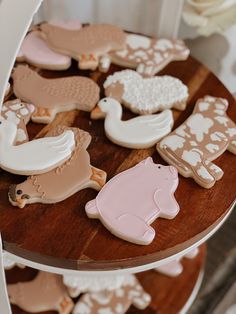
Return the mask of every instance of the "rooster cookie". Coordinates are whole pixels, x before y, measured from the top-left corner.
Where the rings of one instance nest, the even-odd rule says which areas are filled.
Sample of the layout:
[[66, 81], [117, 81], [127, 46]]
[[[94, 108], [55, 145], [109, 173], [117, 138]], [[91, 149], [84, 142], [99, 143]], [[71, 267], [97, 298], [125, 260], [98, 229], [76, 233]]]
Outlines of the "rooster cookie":
[[13, 86], [14, 94], [23, 101], [31, 103], [36, 107], [34, 114], [32, 116], [32, 121], [40, 123], [50, 123], [55, 117], [58, 112], [71, 111], [69, 110], [77, 109], [85, 111], [91, 111], [99, 100], [99, 94], [100, 90], [97, 84], [89, 78], [80, 76], [75, 76], [62, 78], [50, 79], [44, 78], [27, 66], [22, 65], [18, 65], [14, 70], [12, 75], [14, 83]]
[[[169, 63], [176, 60], [186, 60], [188, 57], [190, 52], [182, 40], [174, 39], [166, 39], [162, 38], [158, 39], [152, 39], [145, 36], [133, 34], [127, 34], [126, 39], [126, 48], [122, 50], [113, 52], [109, 54], [113, 63], [117, 64], [122, 66], [129, 67], [136, 69], [139, 73], [145, 76], [153, 76], [160, 71]], [[106, 70], [103, 66], [103, 72], [109, 69], [109, 64]]]
[[100, 190], [106, 181], [106, 174], [105, 172], [90, 165], [90, 158], [88, 152], [86, 150], [91, 141], [91, 136], [85, 131], [75, 128], [56, 127], [57, 128], [48, 133], [47, 136], [57, 136], [61, 134], [66, 130], [72, 130], [74, 134], [76, 144], [71, 157], [62, 165], [44, 174], [32, 176], [22, 183], [17, 185], [12, 185], [9, 190], [9, 201], [15, 206], [22, 208], [27, 204], [38, 203], [56, 203], [64, 200], [79, 191], [86, 188], [92, 188], [98, 190]]
[[223, 175], [222, 169], [215, 165], [212, 161], [220, 156], [227, 149], [234, 154], [236, 154], [236, 124], [225, 114], [229, 104], [226, 99], [205, 96], [204, 98], [198, 100], [192, 114], [184, 123], [163, 139], [157, 145], [157, 150], [164, 160], [173, 165], [178, 169], [179, 173], [185, 177], [191, 177], [200, 185], [205, 188], [211, 188]]
[[15, 99], [15, 100], [8, 101], [3, 104], [2, 108], [1, 115], [5, 120], [10, 121], [16, 124], [17, 126], [17, 132], [15, 140], [15, 145], [18, 145], [28, 141], [28, 133], [26, 128], [26, 124], [29, 122], [32, 115], [35, 109], [35, 108], [32, 104], [28, 104], [20, 101], [19, 99]]
[[142, 245], [146, 245], [151, 243], [155, 236], [155, 231], [150, 225], [159, 217], [168, 219], [172, 219], [179, 213], [179, 206], [174, 197], [174, 193], [178, 185], [178, 173], [175, 167], [162, 165], [153, 163], [152, 158], [149, 157], [138, 164], [134, 167], [127, 170], [113, 177], [101, 190], [95, 199], [87, 203], [85, 209], [89, 218], [98, 218], [109, 231], [118, 237], [127, 241]]
[[118, 101], [113, 98], [103, 98], [98, 104], [98, 106], [92, 114], [91, 117], [97, 116], [101, 117], [101, 116], [105, 117], [105, 121], [104, 125], [106, 134], [109, 139], [116, 144], [124, 147], [137, 149], [148, 148], [156, 144], [161, 138], [170, 133], [173, 126], [173, 116], [171, 110], [166, 110], [159, 114], [151, 115], [140, 116], [126, 121], [121, 120], [122, 116], [122, 109], [121, 105]]
[[136, 308], [140, 310], [144, 310], [149, 304], [151, 300], [150, 295], [146, 293], [134, 275], [127, 275], [127, 277], [120, 288], [116, 290], [111, 291], [107, 290], [103, 290], [96, 292], [88, 292], [81, 297], [75, 306], [72, 314], [80, 314], [84, 313], [88, 314], [109, 313], [124, 314], [128, 311], [129, 307], [133, 304]]
[[188, 96], [188, 88], [179, 79], [169, 76], [158, 76], [151, 78], [143, 78], [138, 72], [131, 70], [122, 70], [124, 71], [117, 72], [109, 76], [104, 83], [105, 94], [106, 96], [115, 98], [132, 111], [138, 114], [151, 114], [161, 110], [175, 108], [179, 110], [183, 110], [185, 109]]
[[99, 63], [99, 59], [104, 56], [109, 52], [119, 50], [125, 48], [126, 35], [121, 29], [116, 26], [106, 24], [88, 25], [79, 30], [73, 30], [63, 29], [57, 26], [46, 23], [41, 25], [42, 36], [49, 47], [55, 51], [66, 55], [80, 62], [78, 65], [80, 69], [90, 69], [95, 70]]
[[74, 306], [74, 304], [72, 300], [69, 296], [65, 286], [63, 285], [61, 276], [54, 274], [40, 271], [34, 280], [26, 282], [20, 282], [15, 284], [11, 284], [7, 286], [10, 302], [16, 305], [24, 311], [31, 313], [43, 312], [50, 311], [56, 311], [60, 314], [70, 314]]

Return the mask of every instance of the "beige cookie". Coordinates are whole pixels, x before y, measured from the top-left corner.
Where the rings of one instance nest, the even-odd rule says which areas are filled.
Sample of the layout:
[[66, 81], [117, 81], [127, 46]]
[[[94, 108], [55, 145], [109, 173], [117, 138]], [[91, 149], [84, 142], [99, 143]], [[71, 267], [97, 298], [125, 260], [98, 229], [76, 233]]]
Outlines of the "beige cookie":
[[122, 66], [129, 67], [136, 69], [139, 73], [145, 76], [153, 76], [164, 68], [168, 64], [172, 61], [185, 60], [188, 58], [190, 52], [182, 40], [176, 39], [168, 39], [164, 38], [154, 39], [141, 35], [133, 34], [127, 34], [126, 39], [126, 48], [123, 50], [113, 52], [109, 54], [113, 63], [117, 64]]
[[179, 173], [186, 177], [191, 177], [200, 185], [205, 188], [211, 188], [223, 175], [222, 169], [212, 162], [227, 150], [236, 155], [236, 124], [227, 116], [226, 111], [228, 107], [228, 103], [226, 99], [205, 96], [204, 98], [198, 100], [191, 116], [180, 126], [167, 136], [162, 139], [157, 145], [157, 150], [164, 160], [173, 165], [178, 169]]
[[100, 57], [105, 56], [108, 52], [123, 49], [125, 48], [126, 35], [119, 27], [107, 24], [99, 24], [86, 26], [79, 30], [73, 30], [63, 29], [59, 27], [46, 23], [41, 25], [42, 35], [48, 46], [55, 51], [66, 55], [80, 62], [78, 65], [80, 69], [90, 69], [95, 70], [98, 65]]
[[56, 203], [64, 200], [82, 189], [90, 187], [99, 191], [106, 182], [106, 174], [105, 172], [90, 165], [90, 157], [86, 149], [91, 141], [91, 136], [86, 132], [77, 128], [68, 128], [60, 126], [49, 132], [46, 136], [56, 136], [61, 134], [66, 130], [72, 130], [74, 133], [76, 143], [75, 148], [70, 158], [62, 165], [44, 174], [32, 176], [22, 183], [17, 185], [12, 185], [9, 190], [9, 201], [15, 206], [22, 208], [27, 204], [38, 203]]
[[33, 103], [36, 109], [32, 117], [33, 122], [44, 123], [49, 123], [53, 120], [57, 113], [76, 109], [86, 111], [91, 111], [99, 100], [99, 94], [100, 90], [97, 84], [89, 78], [80, 76], [76, 76], [52, 79], [44, 78], [27, 66], [23, 65], [18, 65], [14, 70], [12, 76], [14, 83], [13, 87], [14, 93], [17, 97], [26, 102]]
[[120, 101], [128, 108], [135, 113], [140, 114], [151, 114], [161, 110], [173, 108], [180, 110], [184, 110], [186, 107], [186, 103], [189, 95], [187, 86], [183, 84], [180, 80], [171, 76], [158, 76], [151, 78], [143, 78], [138, 72], [131, 70], [122, 70], [124, 71], [116, 72], [112, 75], [108, 76], [104, 83], [105, 95], [108, 97], [112, 97]]

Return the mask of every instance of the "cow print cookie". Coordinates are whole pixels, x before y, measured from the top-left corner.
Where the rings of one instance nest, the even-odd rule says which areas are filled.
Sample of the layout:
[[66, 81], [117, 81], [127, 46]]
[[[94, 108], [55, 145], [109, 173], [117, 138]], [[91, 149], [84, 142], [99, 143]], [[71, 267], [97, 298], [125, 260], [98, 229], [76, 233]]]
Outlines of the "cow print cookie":
[[236, 155], [236, 124], [227, 116], [226, 111], [228, 107], [228, 103], [226, 99], [205, 96], [204, 98], [198, 100], [192, 114], [184, 123], [163, 139], [157, 145], [157, 150], [164, 160], [178, 169], [179, 173], [186, 177], [191, 177], [201, 186], [205, 188], [211, 188], [223, 175], [223, 170], [212, 162], [227, 150]]
[[86, 111], [91, 111], [99, 100], [100, 89], [96, 83], [89, 78], [80, 76], [75, 76], [60, 78], [48, 79], [41, 76], [26, 65], [18, 65], [14, 70], [12, 76], [14, 84], [13, 85], [14, 94], [23, 101], [31, 103], [36, 107], [31, 119], [35, 122], [40, 123], [48, 123], [52, 122], [58, 112], [63, 112], [76, 109]]
[[[125, 48], [126, 35], [119, 27], [107, 24], [101, 24], [85, 26], [79, 30], [73, 30], [63, 29], [57, 26], [46, 23], [41, 25], [42, 36], [51, 49], [55, 51], [66, 55], [78, 61], [78, 65], [80, 69], [89, 69], [94, 70], [98, 67], [100, 58], [105, 58], [110, 51], [120, 50]], [[105, 60], [106, 59], [102, 59], [104, 64]]]
[[107, 290], [103, 290], [95, 292], [88, 292], [81, 297], [75, 306], [72, 314], [82, 314], [80, 313], [93, 314], [111, 313], [116, 314], [125, 314], [128, 310], [131, 305], [133, 305], [140, 310], [144, 310], [150, 303], [151, 299], [150, 295], [146, 293], [134, 275], [127, 275], [125, 280], [120, 288], [112, 291]]
[[124, 71], [117, 72], [109, 76], [104, 83], [105, 93], [106, 97], [112, 97], [120, 101], [128, 108], [135, 113], [140, 114], [151, 114], [161, 110], [172, 108], [175, 108], [179, 110], [183, 110], [185, 109], [188, 96], [188, 88], [179, 79], [169, 76], [158, 76], [151, 78], [143, 78], [138, 72], [131, 70], [122, 70]]
[[182, 40], [176, 39], [166, 39], [162, 38], [158, 39], [152, 39], [145, 36], [133, 34], [127, 34], [126, 39], [126, 48], [122, 50], [113, 52], [109, 54], [113, 63], [117, 64], [121, 66], [130, 67], [135, 69], [141, 74], [145, 76], [153, 76], [160, 71], [169, 63], [176, 60], [186, 60], [189, 55], [189, 50], [186, 46]]
[[87, 151], [87, 148], [91, 141], [91, 136], [86, 132], [77, 128], [68, 128], [60, 126], [47, 133], [47, 136], [57, 136], [68, 130], [72, 130], [75, 138], [75, 147], [70, 158], [62, 165], [50, 171], [43, 174], [31, 176], [25, 181], [23, 183], [16, 185], [12, 185], [9, 190], [9, 200], [12, 205], [22, 208], [27, 204], [38, 203], [56, 203], [64, 200], [79, 191], [85, 188], [92, 188], [99, 191], [106, 181], [106, 174], [105, 172], [90, 165], [90, 157]]
[[29, 140], [28, 133], [26, 128], [26, 124], [30, 121], [30, 119], [35, 109], [35, 107], [31, 104], [25, 103], [20, 101], [19, 99], [15, 99], [15, 100], [8, 101], [3, 104], [2, 108], [1, 115], [5, 120], [10, 121], [17, 125], [17, 132], [14, 145], [18, 145], [26, 142]]
[[174, 193], [178, 185], [178, 172], [176, 168], [172, 166], [164, 166], [153, 163], [152, 158], [149, 157], [133, 167], [113, 177], [101, 190], [95, 199], [87, 203], [85, 209], [89, 218], [98, 218], [108, 230], [115, 235], [120, 238], [130, 242], [142, 245], [146, 245], [151, 243], [155, 236], [155, 231], [150, 225], [158, 218], [172, 219], [179, 213], [179, 206], [174, 197]]

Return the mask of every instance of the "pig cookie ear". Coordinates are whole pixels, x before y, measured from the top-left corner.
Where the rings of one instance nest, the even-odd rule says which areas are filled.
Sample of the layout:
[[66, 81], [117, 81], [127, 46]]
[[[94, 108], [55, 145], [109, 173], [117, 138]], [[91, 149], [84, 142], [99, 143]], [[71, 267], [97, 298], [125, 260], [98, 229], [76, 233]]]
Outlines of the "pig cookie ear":
[[88, 217], [91, 218], [99, 218], [100, 216], [96, 203], [96, 200], [95, 199], [90, 201], [85, 205], [85, 210]]
[[147, 158], [140, 162], [139, 164], [142, 165], [140, 164], [144, 165], [153, 164], [153, 160], [152, 157], [147, 157]]

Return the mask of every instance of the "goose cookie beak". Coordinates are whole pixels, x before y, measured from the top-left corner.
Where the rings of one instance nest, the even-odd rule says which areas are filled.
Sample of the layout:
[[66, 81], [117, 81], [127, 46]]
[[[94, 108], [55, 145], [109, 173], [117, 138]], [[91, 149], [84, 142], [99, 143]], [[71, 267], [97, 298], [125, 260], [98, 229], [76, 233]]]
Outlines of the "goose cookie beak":
[[11, 185], [9, 189], [9, 191], [8, 195], [10, 203], [14, 206], [16, 206], [22, 209], [23, 208], [24, 208], [26, 204], [26, 199], [29, 197], [24, 197], [24, 194], [23, 197], [17, 195], [16, 189], [16, 185]]
[[105, 117], [105, 113], [103, 112], [102, 111], [98, 105], [92, 110], [90, 115], [91, 119], [96, 120], [100, 119], [104, 119]]

